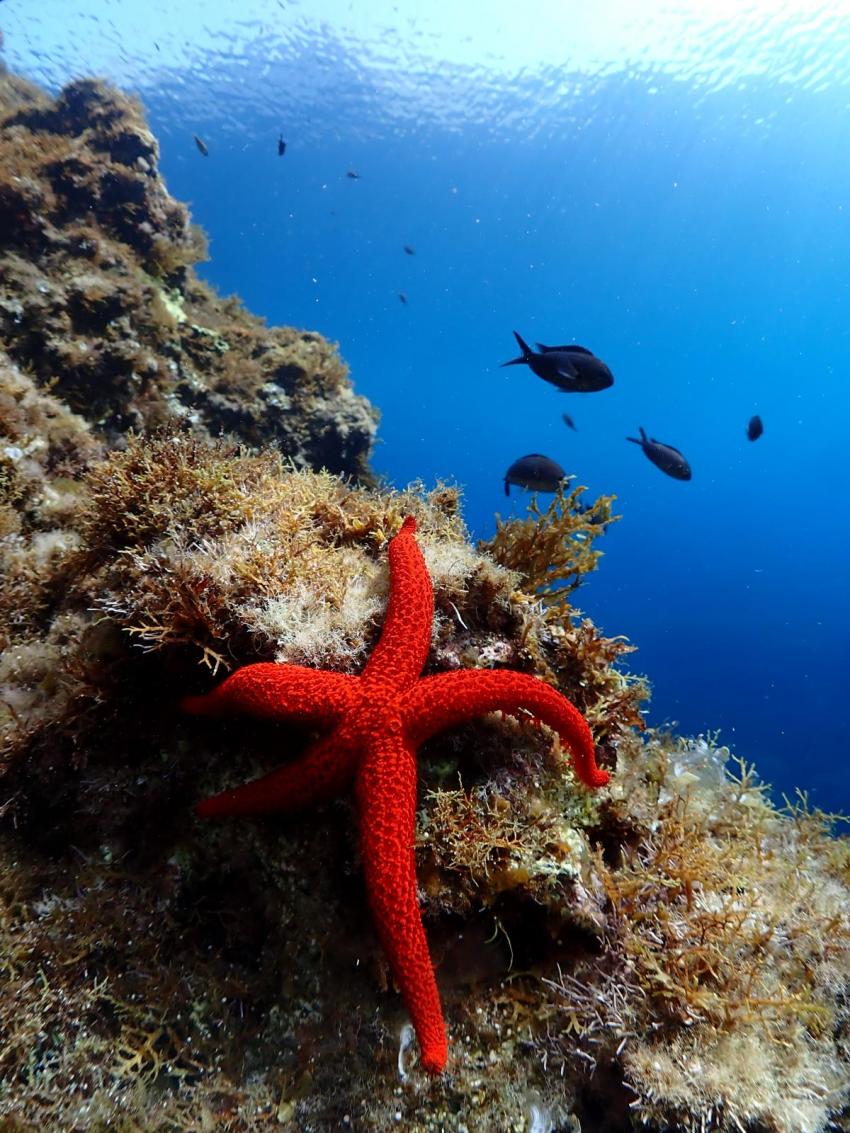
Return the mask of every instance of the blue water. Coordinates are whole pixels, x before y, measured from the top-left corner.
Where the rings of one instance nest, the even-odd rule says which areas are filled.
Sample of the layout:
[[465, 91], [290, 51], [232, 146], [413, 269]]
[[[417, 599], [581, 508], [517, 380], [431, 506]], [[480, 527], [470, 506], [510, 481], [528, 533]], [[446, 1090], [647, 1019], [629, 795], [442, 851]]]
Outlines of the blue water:
[[[163, 174], [212, 239], [206, 278], [272, 321], [319, 330], [338, 343], [356, 384], [384, 413], [373, 466], [395, 484], [448, 478], [463, 485], [466, 520], [476, 537], [492, 534], [495, 514], [523, 514], [528, 497], [505, 498], [501, 477], [514, 458], [535, 451], [551, 455], [593, 493], [614, 493], [623, 519], [604, 536], [601, 569], [575, 599], [608, 634], [625, 634], [639, 649], [628, 662], [652, 680], [651, 723], [674, 722], [686, 735], [713, 729], [782, 793], [803, 786], [820, 807], [850, 810], [848, 671], [850, 631], [847, 440], [850, 403], [850, 98], [848, 33], [831, 7], [756, 5], [712, 23], [697, 4], [602, 5], [571, 25], [561, 6], [470, 3], [417, 18], [412, 3], [362, 5], [246, 0], [238, 7], [213, 0], [190, 19], [164, 3], [46, 0], [37, 7], [10, 0], [1, 16], [10, 66], [52, 86], [94, 70], [140, 93], [161, 143]], [[582, 343], [605, 360], [616, 375], [613, 390], [564, 396], [521, 367], [498, 366], [516, 353], [512, 328], [531, 341]], [[690, 484], [669, 480], [623, 439], [641, 427], [684, 451], [695, 472]], [[766, 432], [754, 445], [745, 439], [746, 422], [758, 411]], [[196, 152], [192, 132], [206, 139], [209, 159]], [[280, 130], [288, 143], [283, 159], [275, 153]], [[562, 411], [574, 417], [578, 433], [564, 428]]]

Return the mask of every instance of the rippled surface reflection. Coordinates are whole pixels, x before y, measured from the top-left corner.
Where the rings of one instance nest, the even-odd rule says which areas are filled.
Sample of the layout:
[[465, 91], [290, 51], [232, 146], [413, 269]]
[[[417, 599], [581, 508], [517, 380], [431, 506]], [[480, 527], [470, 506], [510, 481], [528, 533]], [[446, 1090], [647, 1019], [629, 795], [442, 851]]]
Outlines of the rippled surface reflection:
[[10, 64], [53, 88], [76, 74], [102, 74], [149, 97], [168, 96], [190, 120], [214, 111], [236, 132], [287, 113], [317, 134], [330, 127], [360, 136], [391, 127], [401, 130], [419, 127], [424, 119], [450, 130], [484, 122], [495, 136], [552, 139], [566, 126], [579, 127], [600, 108], [608, 83], [628, 77], [651, 95], [673, 83], [687, 84], [686, 99], [694, 105], [723, 90], [735, 91], [739, 120], [761, 126], [776, 110], [758, 106], [762, 82], [787, 84], [789, 99], [836, 85], [846, 91], [850, 72], [850, 21], [839, 5], [714, 3], [631, 4], [608, 0], [583, 13], [561, 0], [539, 0], [528, 4], [471, 2], [433, 5], [430, 13], [411, 3], [295, 2], [288, 0], [214, 0], [197, 6], [157, 2], [43, 0], [37, 5], [7, 4], [1, 13]]

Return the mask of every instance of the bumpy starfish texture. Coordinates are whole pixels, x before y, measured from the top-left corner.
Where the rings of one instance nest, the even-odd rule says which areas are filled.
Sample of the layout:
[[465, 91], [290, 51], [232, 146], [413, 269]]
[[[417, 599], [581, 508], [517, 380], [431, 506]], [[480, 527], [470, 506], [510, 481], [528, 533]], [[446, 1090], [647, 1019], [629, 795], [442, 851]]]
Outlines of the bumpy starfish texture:
[[284, 664], [257, 663], [239, 669], [208, 694], [183, 699], [182, 708], [199, 716], [238, 711], [274, 720], [299, 721], [326, 731], [299, 759], [256, 780], [202, 801], [195, 810], [201, 818], [285, 812], [337, 795], [354, 782], [359, 818], [361, 852], [368, 896], [378, 934], [419, 1040], [422, 1066], [430, 1073], [440, 1073], [447, 1061], [447, 1040], [440, 1000], [417, 900], [414, 851], [417, 747], [432, 734], [492, 710], [515, 714], [525, 710], [553, 729], [572, 754], [576, 775], [592, 789], [606, 784], [609, 774], [597, 767], [592, 736], [584, 718], [568, 700], [539, 678], [513, 671], [470, 670], [420, 677], [430, 649], [433, 608], [432, 583], [415, 537], [416, 521], [409, 516], [389, 545], [390, 595], [382, 633], [360, 677]]

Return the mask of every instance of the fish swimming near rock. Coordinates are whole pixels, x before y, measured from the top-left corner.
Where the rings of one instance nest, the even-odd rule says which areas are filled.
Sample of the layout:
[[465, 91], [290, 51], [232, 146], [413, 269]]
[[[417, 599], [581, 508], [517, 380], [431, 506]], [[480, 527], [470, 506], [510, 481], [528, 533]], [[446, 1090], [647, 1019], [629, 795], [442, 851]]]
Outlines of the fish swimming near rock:
[[533, 351], [515, 330], [514, 335], [522, 352], [520, 356], [505, 362], [502, 366], [527, 364], [535, 375], [554, 385], [563, 392], [594, 392], [613, 386], [614, 378], [608, 366], [585, 347], [573, 344], [558, 346], [548, 346], [537, 342], [538, 351]]
[[209, 151], [208, 147], [202, 138], [195, 134], [192, 134], [193, 138], [197, 148], [203, 156], [208, 157], [209, 155]]
[[542, 454], [529, 454], [513, 462], [505, 474], [504, 480], [506, 497], [510, 495], [510, 484], [532, 491], [555, 492], [568, 478], [564, 470], [558, 463]]
[[587, 517], [587, 522], [592, 525], [605, 527], [612, 521], [594, 511], [595, 505], [578, 502], [573, 506], [576, 514]]
[[753, 415], [748, 423], [746, 433], [747, 437], [750, 441], [754, 441], [761, 437], [764, 431], [762, 419], [759, 415]]
[[[588, 524], [600, 528], [604, 532], [612, 521], [609, 511], [601, 510], [597, 512], [598, 501], [593, 504], [575, 500], [573, 507], [575, 514], [584, 518]], [[586, 534], [578, 531], [573, 533], [572, 537], [581, 540], [587, 538]]]
[[692, 471], [687, 461], [681, 452], [672, 446], [659, 442], [654, 438], [648, 438], [644, 429], [640, 427], [640, 439], [629, 437], [625, 438], [630, 442], [640, 445], [648, 459], [662, 471], [673, 478], [685, 481], [692, 479]]
[[277, 144], [277, 153], [279, 157], [284, 156], [286, 149], [286, 143], [281, 134]]

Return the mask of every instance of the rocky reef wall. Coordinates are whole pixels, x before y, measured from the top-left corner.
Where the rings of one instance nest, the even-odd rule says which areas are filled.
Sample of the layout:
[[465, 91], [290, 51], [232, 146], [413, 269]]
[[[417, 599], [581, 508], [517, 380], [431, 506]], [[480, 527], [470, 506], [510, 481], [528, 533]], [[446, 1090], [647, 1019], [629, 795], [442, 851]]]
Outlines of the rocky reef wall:
[[295, 464], [363, 478], [378, 417], [367, 401], [354, 393], [337, 349], [316, 333], [267, 325], [247, 312], [236, 298], [223, 299], [197, 278], [192, 266], [206, 255], [206, 241], [185, 206], [171, 197], [158, 171], [158, 147], [135, 101], [92, 80], [74, 82], [54, 100], [8, 76], [0, 100], [6, 108], [0, 126], [0, 335], [6, 355], [41, 389], [50, 391], [89, 425], [94, 436], [111, 448], [131, 430], [142, 433], [177, 424], [207, 438], [226, 435], [252, 447], [272, 445]]

